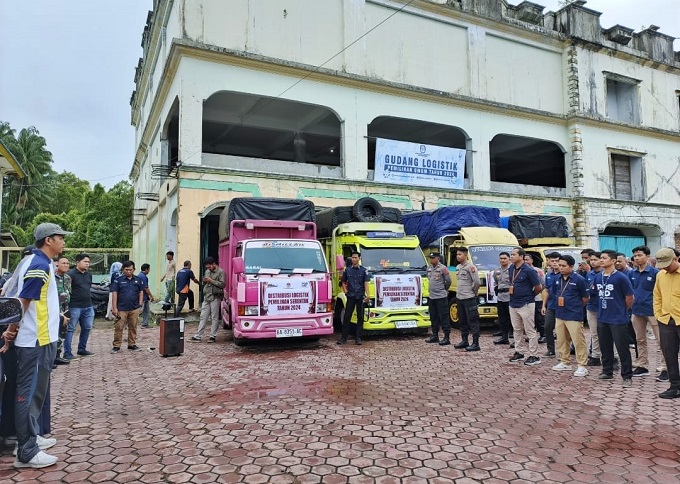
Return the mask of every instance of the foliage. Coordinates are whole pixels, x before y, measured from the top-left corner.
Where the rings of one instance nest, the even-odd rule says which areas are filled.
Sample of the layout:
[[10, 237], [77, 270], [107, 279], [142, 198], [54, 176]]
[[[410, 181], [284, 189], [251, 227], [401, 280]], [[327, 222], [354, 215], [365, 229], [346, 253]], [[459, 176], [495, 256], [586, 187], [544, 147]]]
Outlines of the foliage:
[[133, 206], [133, 187], [126, 181], [120, 182], [107, 191], [102, 185], [98, 184], [91, 188], [89, 182], [78, 178], [76, 174], [69, 172], [56, 173], [52, 167], [52, 154], [46, 149], [47, 142], [34, 127], [22, 129], [17, 137], [8, 123], [0, 122], [0, 137], [17, 159], [28, 176], [22, 180], [6, 177], [2, 199], [2, 231], [11, 231], [20, 245], [27, 245], [33, 243], [33, 231], [38, 224], [45, 222], [57, 223], [67, 230], [75, 233], [67, 238], [67, 246], [74, 247], [106, 248], [111, 247], [130, 247], [132, 242], [131, 213]]

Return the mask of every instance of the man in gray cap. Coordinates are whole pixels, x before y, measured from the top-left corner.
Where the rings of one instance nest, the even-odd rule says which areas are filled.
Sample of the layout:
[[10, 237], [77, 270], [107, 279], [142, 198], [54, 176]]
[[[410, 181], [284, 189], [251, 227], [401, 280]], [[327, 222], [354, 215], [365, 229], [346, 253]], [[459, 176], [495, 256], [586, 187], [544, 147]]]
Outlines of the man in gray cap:
[[658, 394], [660, 398], [669, 399], [680, 398], [680, 370], [678, 362], [678, 356], [680, 348], [680, 264], [673, 248], [663, 248], [656, 253], [656, 268], [660, 270], [657, 275], [653, 293], [653, 305], [654, 315], [657, 319], [660, 339], [659, 344], [665, 360], [670, 384], [670, 388]]
[[63, 230], [58, 224], [44, 223], [35, 228], [34, 235], [36, 249], [18, 273], [18, 296], [23, 306], [24, 316], [19, 325], [12, 324], [5, 333], [6, 345], [0, 351], [5, 351], [9, 341], [13, 340], [17, 351], [17, 394], [15, 406], [15, 418], [18, 443], [17, 457], [14, 463], [14, 468], [42, 468], [55, 464], [58, 459], [42, 451], [56, 444], [56, 439], [38, 439], [37, 422], [47, 394], [59, 334], [60, 312], [59, 298], [52, 260], [63, 251], [65, 245], [64, 236], [72, 233]]

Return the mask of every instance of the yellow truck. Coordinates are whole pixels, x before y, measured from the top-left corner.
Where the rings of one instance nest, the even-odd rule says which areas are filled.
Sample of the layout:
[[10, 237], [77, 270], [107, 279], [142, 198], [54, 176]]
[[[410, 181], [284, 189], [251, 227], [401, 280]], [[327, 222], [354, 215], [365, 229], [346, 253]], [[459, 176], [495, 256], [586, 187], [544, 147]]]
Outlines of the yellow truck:
[[403, 214], [403, 221], [408, 234], [419, 235], [421, 242], [425, 241], [424, 252], [439, 251], [443, 256], [452, 276], [452, 284], [449, 290], [449, 299], [450, 317], [453, 324], [458, 322], [457, 306], [455, 302], [457, 287], [456, 269], [457, 263], [455, 250], [459, 247], [468, 248], [468, 255], [479, 272], [481, 285], [478, 296], [480, 318], [492, 320], [497, 318], [497, 303], [492, 272], [499, 267], [499, 256], [501, 252], [511, 252], [517, 245], [517, 238], [506, 229], [500, 228], [500, 218], [498, 209], [468, 206], [462, 207], [449, 206], [432, 211], [414, 212]]
[[[336, 329], [341, 326], [347, 299], [342, 289], [340, 281], [343, 271], [352, 252], [357, 250], [361, 255], [361, 263], [367, 270], [370, 276], [369, 289], [370, 302], [364, 308], [364, 331], [426, 331], [430, 326], [428, 306], [428, 283], [426, 275], [427, 264], [417, 237], [405, 235], [404, 226], [399, 223], [401, 216], [399, 209], [379, 208], [377, 213], [373, 213], [378, 206], [375, 200], [360, 199], [355, 206], [370, 203], [373, 210], [367, 215], [359, 210], [349, 211], [350, 207], [338, 207], [317, 213], [317, 225], [319, 229], [319, 239], [323, 246], [332, 273], [334, 322]], [[356, 325], [356, 315], [352, 314], [352, 322]]]
[[581, 248], [574, 245], [573, 239], [568, 236], [569, 229], [566, 219], [561, 216], [539, 215], [516, 215], [508, 217], [507, 223], [508, 230], [516, 237], [519, 245], [534, 258], [534, 266], [547, 270], [547, 253], [557, 252], [563, 255], [571, 255], [578, 264], [581, 260]]

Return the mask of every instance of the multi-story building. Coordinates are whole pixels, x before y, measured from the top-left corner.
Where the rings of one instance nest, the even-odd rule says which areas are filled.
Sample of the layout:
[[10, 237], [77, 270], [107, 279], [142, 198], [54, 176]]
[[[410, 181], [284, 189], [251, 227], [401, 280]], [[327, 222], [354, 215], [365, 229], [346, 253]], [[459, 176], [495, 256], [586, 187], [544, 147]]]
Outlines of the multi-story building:
[[[639, 32], [619, 25], [603, 30], [597, 13], [578, 0], [553, 13], [530, 1], [514, 6], [502, 0], [328, 0], [262, 1], [158, 0], [150, 13], [142, 40], [144, 52], [137, 68], [131, 104], [137, 151], [131, 174], [136, 192], [134, 256], [161, 267], [165, 250], [174, 249], [180, 259], [198, 260], [216, 252], [218, 214], [224, 204], [234, 196], [270, 196], [312, 199], [319, 206], [346, 205], [367, 194], [388, 206], [413, 209], [466, 204], [498, 207], [503, 214], [557, 214], [567, 216], [579, 245], [627, 248], [644, 241], [653, 249], [674, 244], [674, 234], [680, 231], [680, 53], [673, 53], [673, 39], [653, 25]], [[460, 189], [376, 181], [376, 145], [379, 138], [466, 150]]]

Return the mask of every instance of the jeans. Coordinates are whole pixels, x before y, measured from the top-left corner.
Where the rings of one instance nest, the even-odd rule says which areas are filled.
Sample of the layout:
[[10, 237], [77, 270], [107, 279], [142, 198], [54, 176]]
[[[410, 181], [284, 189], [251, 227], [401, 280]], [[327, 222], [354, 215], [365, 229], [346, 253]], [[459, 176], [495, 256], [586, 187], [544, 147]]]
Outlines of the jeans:
[[353, 298], [348, 297], [344, 317], [342, 331], [342, 339], [346, 339], [348, 338], [352, 315], [356, 308], [357, 315], [356, 334], [356, 339], [361, 339], [363, 329], [364, 307], [363, 309], [364, 302], [363, 297]]
[[613, 374], [614, 358], [614, 344], [619, 355], [621, 369], [621, 375], [623, 379], [630, 379], [632, 376], [632, 358], [629, 346], [629, 335], [628, 324], [611, 324], [598, 321], [598, 333], [602, 358], [602, 363], [603, 373], [609, 374]]
[[440, 328], [443, 330], [444, 334], [448, 337], [451, 329], [450, 322], [448, 298], [439, 298], [437, 299], [430, 299], [428, 304], [429, 308], [429, 314], [431, 322], [432, 336], [438, 336]]
[[478, 303], [477, 298], [469, 298], [467, 299], [457, 299], [458, 315], [462, 340], [463, 341], [467, 342], [469, 333], [472, 334], [474, 343], [478, 343], [480, 331], [480, 321], [478, 309]]
[[66, 336], [64, 340], [64, 357], [73, 356], [72, 351], [72, 340], [76, 327], [80, 322], [80, 333], [78, 347], [78, 352], [83, 352], [87, 350], [87, 343], [93, 324], [95, 313], [93, 306], [82, 308], [69, 307], [71, 318], [68, 323]]
[[150, 303], [147, 299], [143, 304], [141, 311], [141, 315], [142, 321], [141, 323], [142, 327], [148, 327], [150, 312]]

